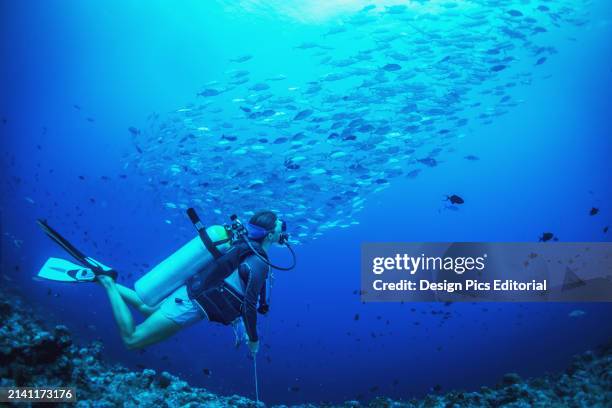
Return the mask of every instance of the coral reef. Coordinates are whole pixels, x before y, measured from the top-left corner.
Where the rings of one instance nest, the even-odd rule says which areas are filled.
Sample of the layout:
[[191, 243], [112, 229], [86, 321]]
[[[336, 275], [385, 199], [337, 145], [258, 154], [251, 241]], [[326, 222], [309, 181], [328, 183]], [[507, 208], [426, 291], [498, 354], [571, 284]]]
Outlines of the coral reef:
[[[119, 407], [258, 407], [256, 402], [237, 395], [227, 397], [219, 396], [201, 388], [191, 387], [185, 382], [167, 372], [158, 373], [150, 369], [145, 369], [141, 372], [133, 372], [119, 365], [110, 364], [102, 359], [102, 345], [98, 342], [82, 347], [75, 345], [66, 327], [58, 326], [48, 331], [41, 322], [33, 318], [29, 309], [19, 297], [0, 291], [0, 320], [3, 324], [0, 328], [0, 387], [20, 386], [25, 387], [74, 387], [77, 391], [77, 403], [63, 404], [67, 406], [104, 408]], [[14, 406], [24, 407], [23, 403]]]
[[[135, 407], [255, 407], [264, 405], [240, 396], [220, 396], [201, 388], [195, 388], [167, 372], [157, 373], [149, 368], [137, 373], [116, 364], [110, 364], [102, 359], [102, 347], [100, 343], [83, 346], [74, 345], [70, 334], [65, 326], [57, 326], [51, 330], [46, 329], [42, 323], [34, 318], [30, 308], [17, 296], [1, 290], [0, 298], [0, 387], [21, 386], [35, 387], [70, 386], [77, 388], [77, 403], [65, 406], [105, 408], [118, 406]], [[412, 408], [507, 407], [550, 407], [554, 406], [591, 407], [612, 406], [612, 346], [596, 352], [589, 352], [576, 356], [568, 369], [559, 374], [525, 380], [512, 373], [506, 374], [495, 387], [482, 387], [475, 392], [452, 391], [445, 394], [431, 395], [419, 400], [399, 401], [379, 397], [367, 403], [348, 401], [337, 405], [305, 404], [293, 407], [307, 408], [330, 407], [408, 407]]]

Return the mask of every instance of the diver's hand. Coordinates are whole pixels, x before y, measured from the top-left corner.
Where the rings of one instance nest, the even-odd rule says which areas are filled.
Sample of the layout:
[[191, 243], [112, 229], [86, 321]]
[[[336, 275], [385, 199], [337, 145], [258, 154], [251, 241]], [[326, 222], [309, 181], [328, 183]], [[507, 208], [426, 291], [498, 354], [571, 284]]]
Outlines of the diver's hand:
[[253, 342], [249, 340], [248, 342], [248, 346], [252, 354], [254, 355], [258, 352], [259, 348], [259, 341], [257, 341]]
[[269, 305], [265, 304], [261, 304], [256, 311], [263, 315], [265, 315], [269, 310]]

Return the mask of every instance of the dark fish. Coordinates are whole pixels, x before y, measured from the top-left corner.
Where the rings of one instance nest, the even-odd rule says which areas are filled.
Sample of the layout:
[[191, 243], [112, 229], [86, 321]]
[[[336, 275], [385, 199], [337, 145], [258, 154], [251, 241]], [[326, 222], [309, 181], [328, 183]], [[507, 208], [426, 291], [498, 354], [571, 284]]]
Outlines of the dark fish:
[[347, 141], [356, 140], [356, 136], [354, 135], [348, 135], [344, 136], [342, 140], [345, 141]]
[[280, 74], [273, 77], [267, 78], [267, 80], [274, 81], [279, 81], [283, 80], [287, 78], [285, 75], [281, 74]]
[[236, 141], [237, 139], [237, 137], [235, 136], [226, 135], [222, 135], [222, 139], [230, 141]]
[[332, 49], [329, 47], [320, 45], [316, 43], [312, 42], [304, 42], [299, 45], [293, 48], [299, 49], [303, 49], [301, 50], [308, 49], [316, 48], [325, 49]]
[[398, 64], [392, 63], [388, 63], [390, 64], [386, 64], [382, 69], [385, 71], [390, 72], [397, 71], [401, 69], [401, 66]]
[[81, 110], [81, 107], [78, 105], [74, 104], [73, 107], [73, 108], [77, 110]]
[[448, 200], [453, 204], [464, 204], [464, 199], [457, 195], [454, 194], [450, 196], [447, 196], [447, 200]]
[[286, 159], [288, 160], [285, 160], [284, 165], [287, 169], [292, 170], [296, 170], [300, 168], [299, 164], [293, 163], [290, 159]]
[[517, 10], [510, 10], [507, 12], [510, 16], [517, 17], [523, 16], [523, 13]]
[[317, 85], [312, 85], [304, 92], [307, 94], [313, 94], [318, 92], [323, 89], [320, 85], [316, 84]]
[[420, 169], [415, 169], [406, 174], [406, 177], [409, 178], [416, 178], [421, 171]]
[[373, 126], [369, 124], [365, 124], [357, 129], [358, 133], [359, 132], [365, 133], [370, 132], [374, 130], [374, 128]]
[[247, 54], [234, 59], [230, 59], [230, 62], [242, 63], [247, 61], [253, 58], [253, 56]]
[[456, 126], [461, 127], [459, 126], [464, 126], [468, 123], [468, 119], [466, 118], [461, 118], [463, 119], [459, 119], [456, 123]]
[[609, 229], [609, 226], [605, 226], [603, 229], [603, 233], [607, 233]]
[[128, 131], [134, 136], [140, 134], [140, 130], [135, 127], [132, 126], [128, 128]]
[[386, 12], [390, 14], [399, 14], [403, 13], [407, 10], [407, 6], [403, 5], [395, 5], [393, 6], [386, 6]]
[[547, 59], [546, 57], [542, 57], [540, 58], [536, 61], [535, 65], [540, 65], [544, 63], [544, 61], [545, 63]]
[[506, 65], [496, 65], [491, 68], [491, 71], [496, 72], [498, 72], [504, 70], [506, 67]]
[[554, 237], [554, 234], [550, 232], [544, 232], [540, 238], [539, 239], [540, 242], [546, 242], [551, 240], [551, 239], [556, 241], [558, 239]]
[[273, 144], [279, 144], [286, 143], [288, 140], [288, 138], [284, 137], [279, 137], [273, 141]]
[[197, 94], [199, 96], [207, 97], [216, 96], [220, 94], [221, 93], [217, 90], [210, 88], [206, 89], [205, 89]]
[[306, 109], [297, 113], [293, 119], [294, 120], [301, 120], [306, 118], [310, 116], [313, 112], [313, 110], [311, 109]]
[[245, 77], [246, 78], [240, 78], [233, 81], [228, 82], [233, 85], [241, 85], [249, 81], [249, 79]]
[[204, 375], [209, 376], [213, 373], [212, 372], [210, 369], [206, 368], [205, 368], [202, 370]]
[[257, 83], [249, 88], [249, 90], [257, 91], [261, 91], [266, 90], [270, 88], [270, 86], [264, 83]]
[[355, 314], [354, 319], [356, 321], [358, 321], [360, 317], [359, 314]]
[[503, 32], [511, 38], [515, 38], [524, 39], [525, 37], [525, 35], [519, 31], [510, 29], [511, 28], [503, 27], [502, 27], [501, 31]]
[[252, 112], [251, 111], [251, 109], [247, 107], [240, 106], [240, 109], [245, 112], [248, 113]]
[[589, 213], [589, 215], [593, 216], [597, 214], [598, 214], [599, 210], [598, 208], [592, 207]]
[[289, 391], [296, 392], [300, 391], [300, 388], [296, 386], [291, 386], [293, 387], [289, 387]]
[[234, 78], [238, 78], [246, 76], [250, 74], [249, 71], [245, 70], [238, 70], [240, 71], [236, 71], [233, 75]]
[[434, 167], [437, 165], [437, 161], [434, 158], [428, 157], [429, 158], [419, 159], [417, 161], [430, 167]]
[[346, 31], [346, 28], [342, 26], [336, 26], [338, 27], [333, 27], [328, 30], [324, 35], [326, 36], [328, 35], [332, 35], [344, 32]]
[[377, 128], [375, 132], [378, 135], [383, 135], [388, 133], [391, 131], [391, 127], [387, 125], [383, 125], [383, 126]]
[[95, 119], [91, 117], [87, 117], [86, 120], [91, 123], [95, 121]]
[[477, 156], [473, 155], [469, 155], [464, 157], [466, 160], [475, 161], [479, 160], [479, 158]]

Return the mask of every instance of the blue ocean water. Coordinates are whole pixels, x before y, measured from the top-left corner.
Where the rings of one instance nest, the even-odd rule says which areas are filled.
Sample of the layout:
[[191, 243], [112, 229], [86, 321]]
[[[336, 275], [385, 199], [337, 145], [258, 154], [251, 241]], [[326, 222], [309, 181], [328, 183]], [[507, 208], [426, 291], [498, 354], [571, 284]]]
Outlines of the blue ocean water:
[[[361, 12], [366, 2], [129, 2], [25, 2], [1, 4], [2, 99], [0, 108], [2, 147], [2, 284], [16, 287], [43, 310], [39, 318], [64, 323], [84, 342], [101, 338], [107, 359], [133, 367], [167, 370], [216, 393], [254, 396], [252, 364], [245, 349], [234, 351], [232, 330], [203, 323], [143, 352], [126, 351], [117, 333], [104, 292], [96, 285], [71, 286], [31, 280], [47, 257], [65, 255], [36, 228], [35, 219], [44, 218], [89, 254], [119, 270], [123, 284], [130, 284], [195, 234], [179, 206], [194, 204], [211, 223], [225, 222], [232, 208], [238, 213], [275, 202], [287, 212], [301, 202], [317, 221], [299, 231], [295, 214], [289, 228], [306, 235], [297, 249], [300, 265], [291, 272], [275, 272], [270, 314], [259, 320], [262, 345], [258, 360], [261, 399], [271, 404], [366, 399], [381, 395], [397, 398], [419, 397], [438, 385], [444, 390], [491, 385], [506, 371], [532, 376], [564, 368], [572, 355], [610, 340], [612, 308], [609, 304], [361, 304], [359, 296], [359, 251], [362, 241], [537, 241], [543, 232], [553, 232], [560, 241], [610, 241], [604, 228], [611, 224], [611, 172], [612, 7], [604, 1], [555, 1], [409, 2], [404, 29], [389, 23], [392, 2], [372, 2], [378, 6]], [[361, 211], [347, 212], [350, 203], [326, 204], [320, 189], [285, 189], [270, 179], [273, 174], [286, 175], [285, 151], [260, 158], [252, 153], [243, 162], [230, 152], [221, 154], [207, 138], [192, 147], [190, 157], [203, 167], [199, 175], [181, 174], [167, 185], [157, 183], [170, 177], [172, 163], [185, 164], [180, 140], [188, 128], [179, 109], [191, 109], [201, 103], [222, 122], [211, 122], [211, 134], [238, 135], [237, 145], [265, 129], [270, 139], [304, 130], [308, 138], [326, 140], [330, 132], [318, 134], [315, 121], [285, 120], [310, 107], [327, 114], [364, 107], [377, 127], [402, 123], [402, 132], [383, 136], [418, 148], [401, 175], [377, 186], [378, 173], [355, 188], [364, 199]], [[497, 76], [478, 56], [448, 68], [432, 68], [454, 48], [460, 51], [467, 41], [449, 27], [461, 20], [484, 22], [477, 33], [514, 25], [501, 10], [521, 10], [548, 30], [533, 37], [538, 46], [555, 48], [534, 56], [521, 38], [498, 34], [497, 42], [515, 44], [504, 56], [515, 56]], [[448, 105], [449, 110], [429, 117], [463, 115], [455, 108], [481, 103], [465, 113], [467, 126], [422, 127], [417, 136], [405, 136], [405, 118], [396, 112], [396, 101], [411, 80], [426, 87], [404, 96], [418, 98], [422, 111]], [[239, 113], [236, 104], [257, 112], [269, 99], [256, 100], [267, 91], [280, 98], [317, 84], [322, 91], [293, 97], [294, 110], [274, 108], [284, 122], [267, 122]], [[369, 76], [332, 81], [328, 75], [348, 72], [346, 68], [320, 62], [328, 56], [337, 62], [376, 46]], [[427, 79], [392, 79], [398, 87], [383, 88], [391, 73], [380, 68], [392, 63], [418, 70]], [[350, 89], [365, 79], [379, 94], [348, 103], [342, 99], [324, 99], [331, 94], [350, 95]], [[233, 177], [206, 186], [190, 184], [190, 179], [206, 180], [211, 161]], [[229, 91], [226, 79], [245, 69], [251, 79], [244, 87]], [[162, 151], [156, 148], [160, 132], [148, 119], [155, 111], [168, 130]], [[469, 71], [478, 81], [472, 94], [462, 94], [467, 85], [454, 75]], [[445, 196], [458, 193], [466, 202], [457, 211], [446, 208]], [[324, 167], [326, 162], [313, 153], [300, 166], [314, 170]], [[271, 194], [248, 186], [258, 177], [268, 177]], [[229, 98], [196, 96], [208, 89], [223, 90]], [[397, 165], [379, 161], [373, 171], [385, 171]], [[508, 95], [515, 104], [503, 107], [493, 102]], [[490, 18], [476, 18], [472, 12], [489, 12], [499, 10]], [[451, 106], [448, 92], [452, 89], [462, 97]], [[538, 6], [550, 8], [558, 17], [548, 19]], [[272, 90], [247, 89], [258, 83], [270, 84]], [[224, 121], [240, 128], [217, 132]], [[215, 193], [214, 207], [206, 208], [208, 193]], [[578, 318], [567, 316], [576, 308], [587, 312]], [[245, 101], [232, 102], [233, 92], [243, 93]], [[414, 160], [435, 157], [434, 167]], [[285, 262], [283, 251], [272, 251], [272, 257]], [[230, 192], [238, 181], [245, 196]], [[392, 52], [404, 53], [408, 61], [393, 59]], [[334, 174], [353, 180], [348, 170]], [[421, 170], [416, 177], [405, 177], [413, 169]], [[431, 42], [423, 42], [422, 31], [429, 33]], [[231, 173], [237, 169], [247, 171], [244, 177]], [[495, 88], [512, 80], [516, 86]], [[339, 149], [355, 154], [345, 143]], [[345, 32], [326, 34], [340, 26]], [[442, 145], [440, 154], [427, 154]]]

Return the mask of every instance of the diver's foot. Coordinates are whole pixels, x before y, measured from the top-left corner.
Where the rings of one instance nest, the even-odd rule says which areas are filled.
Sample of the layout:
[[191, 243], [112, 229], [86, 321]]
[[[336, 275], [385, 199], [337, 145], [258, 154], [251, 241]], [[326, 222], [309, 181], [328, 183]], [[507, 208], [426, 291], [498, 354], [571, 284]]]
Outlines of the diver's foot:
[[87, 263], [91, 265], [90, 267], [94, 272], [96, 276], [96, 280], [100, 276], [106, 275], [112, 278], [115, 282], [118, 276], [117, 271], [110, 267], [105, 265], [98, 261], [90, 257], [86, 258]]
[[100, 284], [107, 289], [112, 286], [114, 285], [114, 281], [111, 276], [105, 275], [97, 275], [96, 277], [96, 281]]

